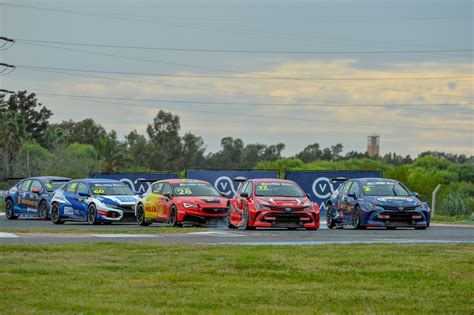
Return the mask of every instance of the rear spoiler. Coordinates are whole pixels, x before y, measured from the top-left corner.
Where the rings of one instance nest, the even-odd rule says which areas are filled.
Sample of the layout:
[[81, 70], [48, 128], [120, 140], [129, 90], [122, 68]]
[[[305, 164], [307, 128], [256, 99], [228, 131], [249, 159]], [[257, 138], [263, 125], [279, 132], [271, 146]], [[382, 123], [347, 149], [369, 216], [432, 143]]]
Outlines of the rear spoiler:
[[238, 182], [243, 182], [247, 181], [247, 178], [246, 178], [242, 176], [239, 176], [235, 178], [234, 177], [233, 181]]
[[348, 180], [348, 178], [340, 177], [335, 178], [330, 179], [331, 181], [331, 183], [340, 182], [344, 182]]
[[72, 179], [54, 179], [52, 180], [50, 181], [52, 182], [68, 182]]
[[138, 182], [143, 182], [147, 183], [159, 181], [161, 179], [139, 179]]

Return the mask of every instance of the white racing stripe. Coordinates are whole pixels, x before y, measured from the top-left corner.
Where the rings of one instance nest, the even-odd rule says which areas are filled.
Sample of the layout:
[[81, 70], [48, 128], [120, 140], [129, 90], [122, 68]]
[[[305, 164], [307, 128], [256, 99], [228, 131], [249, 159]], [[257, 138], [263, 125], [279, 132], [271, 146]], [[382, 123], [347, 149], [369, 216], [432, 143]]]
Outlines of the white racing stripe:
[[144, 234], [116, 234], [110, 233], [112, 234], [90, 234], [91, 236], [101, 238], [157, 238], [162, 237], [158, 235]]
[[226, 237], [237, 237], [248, 236], [246, 235], [228, 232], [212, 231], [207, 231], [205, 232], [198, 232], [186, 233], [189, 235], [198, 235], [207, 236]]
[[5, 216], [5, 213], [1, 212], [3, 213], [0, 213], [0, 216]]
[[17, 238], [18, 236], [12, 233], [0, 232], [0, 238]]

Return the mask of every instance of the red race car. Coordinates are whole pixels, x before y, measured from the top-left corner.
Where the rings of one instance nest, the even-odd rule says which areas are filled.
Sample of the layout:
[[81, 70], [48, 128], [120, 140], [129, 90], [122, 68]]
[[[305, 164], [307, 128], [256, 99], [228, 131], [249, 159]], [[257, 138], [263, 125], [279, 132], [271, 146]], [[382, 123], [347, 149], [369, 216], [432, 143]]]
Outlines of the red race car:
[[171, 179], [154, 182], [147, 191], [136, 204], [135, 209], [136, 213], [137, 223], [144, 226], [150, 225], [153, 222], [158, 222], [167, 223], [172, 226], [181, 226], [184, 224], [192, 224], [192, 225], [225, 223], [227, 217], [228, 199], [222, 197], [220, 193], [211, 185], [207, 182], [198, 180], [180, 179]]
[[309, 197], [294, 181], [275, 179], [247, 179], [240, 177], [234, 180], [242, 183], [238, 190], [230, 202], [228, 224], [229, 228], [233, 228], [244, 227], [249, 230], [258, 227], [282, 227], [290, 229], [305, 228], [309, 230], [317, 230], [320, 225], [320, 217], [318, 205], [311, 202]]

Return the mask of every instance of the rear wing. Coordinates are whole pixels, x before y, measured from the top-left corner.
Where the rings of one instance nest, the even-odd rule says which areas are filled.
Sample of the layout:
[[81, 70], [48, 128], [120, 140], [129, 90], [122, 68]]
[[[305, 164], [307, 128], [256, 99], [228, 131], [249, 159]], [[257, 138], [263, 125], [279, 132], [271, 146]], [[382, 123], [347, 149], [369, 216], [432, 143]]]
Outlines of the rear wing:
[[160, 179], [139, 179], [138, 182], [147, 183], [151, 183], [156, 182], [162, 180]]
[[72, 179], [52, 179], [51, 182], [68, 182]]
[[330, 179], [331, 181], [331, 183], [342, 182], [344, 182], [348, 180], [348, 178], [340, 177], [335, 178]]
[[247, 178], [246, 178], [242, 176], [239, 176], [235, 178], [232, 180], [239, 183], [247, 181]]

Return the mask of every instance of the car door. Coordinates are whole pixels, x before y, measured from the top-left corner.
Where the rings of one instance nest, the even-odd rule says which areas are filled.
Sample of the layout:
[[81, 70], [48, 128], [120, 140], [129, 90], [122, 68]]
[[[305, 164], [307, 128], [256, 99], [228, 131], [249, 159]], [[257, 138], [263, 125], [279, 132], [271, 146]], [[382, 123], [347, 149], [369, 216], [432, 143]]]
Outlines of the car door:
[[168, 183], [164, 183], [161, 193], [161, 201], [158, 210], [158, 215], [166, 221], [168, 221], [169, 217], [170, 209], [172, 205], [172, 199], [164, 195], [166, 194], [172, 196], [174, 195], [173, 190], [170, 184]]
[[347, 195], [353, 182], [349, 181], [345, 183], [343, 189], [342, 187], [341, 193], [339, 197], [339, 209], [343, 211], [342, 212], [344, 217], [344, 221], [350, 222], [350, 217], [348, 217], [349, 213], [348, 208], [350, 207], [350, 203], [348, 195]]
[[357, 201], [357, 199], [360, 195], [360, 186], [358, 182], [354, 180], [348, 191], [348, 195], [349, 193], [353, 193], [356, 195], [355, 198], [347, 196], [347, 205], [346, 209], [345, 214], [347, 217], [347, 219], [352, 221], [353, 211], [354, 213], [354, 207]]
[[27, 214], [28, 203], [29, 193], [29, 189], [31, 182], [31, 180], [24, 180], [23, 182], [19, 184], [17, 189], [16, 196], [16, 201], [18, 208], [18, 210], [19, 214]]
[[67, 185], [64, 191], [64, 197], [68, 202], [69, 204], [64, 205], [63, 210], [64, 215], [69, 217], [76, 218], [80, 217], [80, 211], [75, 209], [75, 206], [77, 206], [78, 200], [76, 193], [78, 184], [78, 182], [72, 182]]
[[39, 215], [39, 207], [40, 197], [43, 192], [43, 187], [40, 181], [36, 180], [32, 180], [24, 201], [25, 202], [27, 203], [27, 213], [33, 215]]
[[160, 219], [159, 213], [159, 209], [162, 197], [161, 193], [164, 183], [160, 182], [158, 183], [152, 184], [150, 191], [144, 195], [143, 201], [145, 216], [145, 218], [152, 219]]
[[[86, 183], [82, 182], [79, 182], [77, 186], [75, 197], [72, 204], [76, 214], [81, 217], [87, 218], [88, 206], [87, 200], [88, 198], [91, 194], [89, 187]], [[80, 194], [82, 193], [83, 195]]]

